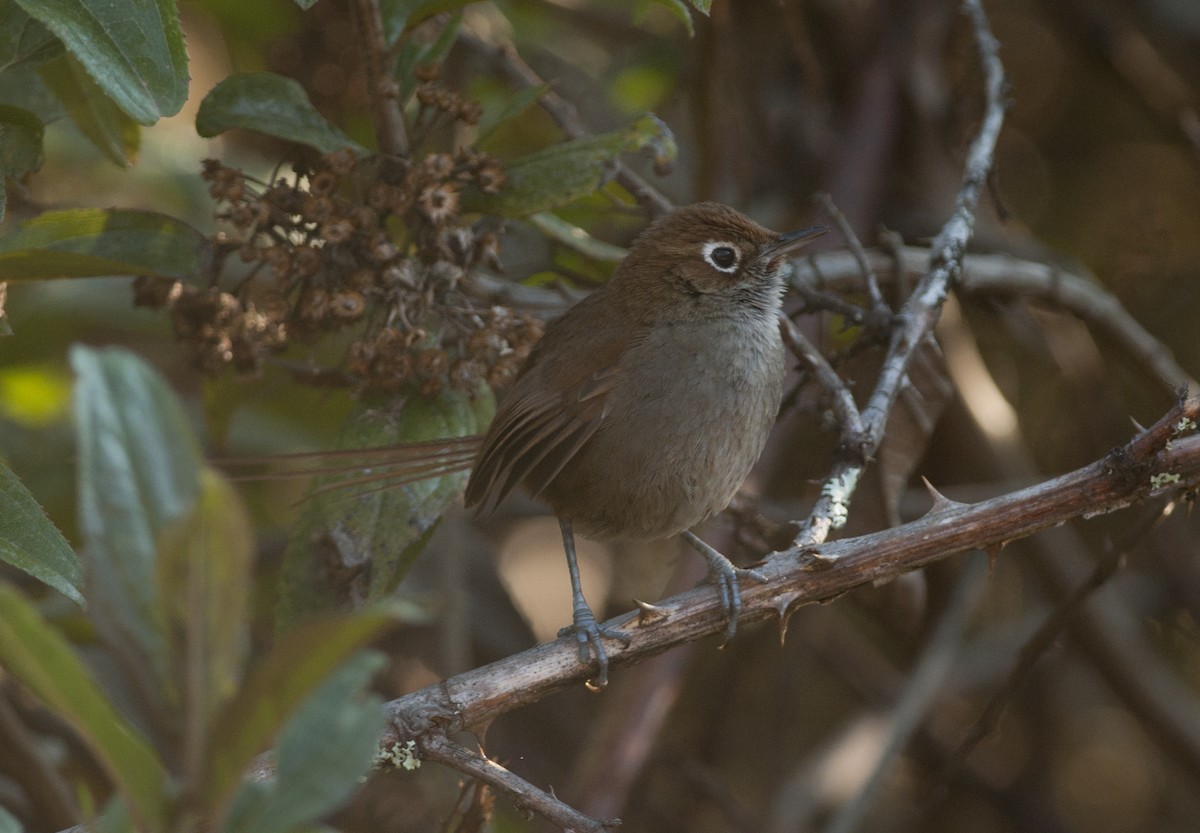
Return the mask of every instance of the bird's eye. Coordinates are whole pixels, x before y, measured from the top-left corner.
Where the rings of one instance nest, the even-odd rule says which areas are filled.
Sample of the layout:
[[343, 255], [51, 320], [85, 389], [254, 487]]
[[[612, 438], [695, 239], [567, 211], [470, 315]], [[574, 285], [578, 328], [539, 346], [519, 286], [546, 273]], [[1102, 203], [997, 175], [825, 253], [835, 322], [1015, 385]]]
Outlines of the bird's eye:
[[703, 255], [706, 261], [717, 270], [728, 273], [733, 273], [737, 268], [740, 258], [738, 250], [733, 246], [724, 242], [711, 242], [704, 244]]

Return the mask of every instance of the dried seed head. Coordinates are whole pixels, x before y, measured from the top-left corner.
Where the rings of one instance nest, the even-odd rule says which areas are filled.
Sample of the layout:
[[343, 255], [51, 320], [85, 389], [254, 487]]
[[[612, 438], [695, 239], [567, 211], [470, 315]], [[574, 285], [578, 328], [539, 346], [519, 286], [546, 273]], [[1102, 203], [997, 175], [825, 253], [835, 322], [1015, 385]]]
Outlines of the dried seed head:
[[343, 218], [324, 224], [321, 229], [321, 238], [330, 244], [338, 244], [343, 243], [350, 239], [354, 231], [353, 223], [349, 219]]
[[301, 276], [308, 276], [314, 274], [320, 267], [324, 258], [322, 250], [310, 245], [302, 245], [296, 247], [294, 251], [294, 272]]
[[340, 177], [348, 175], [353, 171], [356, 161], [356, 155], [352, 149], [344, 148], [323, 157], [322, 162], [335, 174]]
[[344, 290], [333, 294], [331, 298], [331, 310], [334, 317], [345, 322], [356, 320], [362, 316], [366, 307], [365, 299], [360, 292], [349, 290]]
[[336, 190], [338, 183], [338, 178], [332, 171], [324, 170], [316, 174], [310, 179], [309, 186], [309, 192], [314, 195], [319, 196], [327, 196], [331, 194]]
[[418, 204], [422, 212], [429, 221], [436, 225], [445, 223], [454, 217], [458, 209], [459, 197], [457, 189], [451, 183], [442, 183], [437, 185], [425, 187], [418, 198]]
[[379, 231], [371, 237], [369, 244], [370, 255], [373, 260], [379, 263], [388, 262], [399, 255], [399, 250], [385, 232]]
[[315, 287], [308, 290], [301, 296], [297, 310], [298, 317], [302, 320], [310, 322], [322, 322], [330, 313], [330, 299], [328, 291], [323, 288]]

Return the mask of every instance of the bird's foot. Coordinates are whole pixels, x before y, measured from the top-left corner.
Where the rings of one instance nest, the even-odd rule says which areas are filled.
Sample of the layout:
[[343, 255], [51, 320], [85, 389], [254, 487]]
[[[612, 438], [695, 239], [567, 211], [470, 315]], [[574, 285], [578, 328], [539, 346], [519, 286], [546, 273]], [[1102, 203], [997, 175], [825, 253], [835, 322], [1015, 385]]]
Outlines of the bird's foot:
[[577, 641], [578, 654], [580, 662], [585, 665], [591, 665], [593, 658], [597, 665], [597, 675], [586, 683], [593, 690], [603, 689], [608, 684], [608, 656], [602, 642], [603, 638], [613, 639], [627, 646], [631, 641], [631, 637], [617, 628], [606, 626], [597, 622], [590, 608], [585, 604], [575, 605], [573, 615], [573, 624], [562, 628], [559, 632], [560, 638], [574, 633]]
[[683, 536], [708, 562], [711, 579], [716, 586], [722, 606], [727, 613], [727, 623], [723, 637], [722, 645], [728, 643], [735, 635], [742, 605], [739, 579], [748, 578], [760, 583], [767, 582], [767, 577], [760, 571], [736, 567], [722, 554], [688, 530]]

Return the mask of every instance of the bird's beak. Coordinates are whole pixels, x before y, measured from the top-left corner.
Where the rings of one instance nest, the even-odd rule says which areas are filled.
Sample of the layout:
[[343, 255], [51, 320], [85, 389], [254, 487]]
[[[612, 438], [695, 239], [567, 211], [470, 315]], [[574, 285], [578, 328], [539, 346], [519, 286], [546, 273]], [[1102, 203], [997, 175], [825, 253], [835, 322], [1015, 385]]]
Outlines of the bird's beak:
[[782, 234], [768, 243], [760, 250], [759, 257], [763, 259], [771, 259], [794, 252], [814, 239], [827, 233], [829, 229], [824, 226], [815, 226]]

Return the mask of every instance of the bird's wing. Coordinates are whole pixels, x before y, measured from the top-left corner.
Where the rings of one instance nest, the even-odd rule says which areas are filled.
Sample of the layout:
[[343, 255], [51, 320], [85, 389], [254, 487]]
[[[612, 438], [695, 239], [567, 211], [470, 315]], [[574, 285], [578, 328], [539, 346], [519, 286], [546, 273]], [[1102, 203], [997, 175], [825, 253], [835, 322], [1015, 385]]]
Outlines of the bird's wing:
[[[517, 485], [524, 481], [534, 496], [543, 490], [601, 426], [607, 412], [607, 396], [619, 380], [619, 363], [629, 339], [575, 338], [568, 346], [556, 347], [531, 356], [530, 364], [506, 397], [488, 431], [466, 491], [466, 506], [479, 506], [481, 512], [489, 512]], [[555, 335], [548, 332], [541, 349]]]

